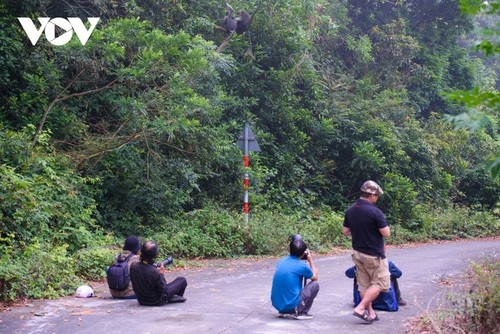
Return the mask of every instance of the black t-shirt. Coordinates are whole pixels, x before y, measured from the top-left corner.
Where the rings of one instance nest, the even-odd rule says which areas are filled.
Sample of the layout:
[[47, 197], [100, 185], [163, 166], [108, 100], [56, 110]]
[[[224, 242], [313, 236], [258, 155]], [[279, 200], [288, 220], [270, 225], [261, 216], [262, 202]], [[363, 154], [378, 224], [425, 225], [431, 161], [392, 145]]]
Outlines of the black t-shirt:
[[358, 199], [355, 203], [348, 208], [345, 214], [343, 226], [349, 228], [351, 232], [353, 249], [365, 254], [385, 258], [384, 243], [384, 239], [379, 230], [381, 228], [388, 226], [384, 215], [381, 210], [366, 200], [362, 199]]
[[135, 294], [139, 303], [142, 305], [151, 306], [156, 306], [163, 305], [167, 299], [167, 283], [164, 275], [160, 273], [156, 267], [150, 264], [146, 264], [143, 262], [139, 262], [131, 264], [130, 272], [130, 276]]

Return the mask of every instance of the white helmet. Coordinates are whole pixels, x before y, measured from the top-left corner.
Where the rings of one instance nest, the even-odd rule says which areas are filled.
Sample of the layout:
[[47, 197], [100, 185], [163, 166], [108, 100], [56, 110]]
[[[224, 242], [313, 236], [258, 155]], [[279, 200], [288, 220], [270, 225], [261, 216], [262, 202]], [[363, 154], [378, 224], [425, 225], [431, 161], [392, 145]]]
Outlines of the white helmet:
[[87, 298], [92, 297], [94, 296], [94, 292], [92, 288], [90, 286], [86, 285], [81, 285], [83, 286], [78, 287], [76, 291], [76, 297], [81, 298]]

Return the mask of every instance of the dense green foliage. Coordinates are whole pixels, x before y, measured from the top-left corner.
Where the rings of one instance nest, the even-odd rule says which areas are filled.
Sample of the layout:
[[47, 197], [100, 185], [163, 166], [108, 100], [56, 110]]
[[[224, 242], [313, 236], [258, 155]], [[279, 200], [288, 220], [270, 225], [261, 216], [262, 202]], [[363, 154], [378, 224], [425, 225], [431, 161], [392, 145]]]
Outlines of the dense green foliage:
[[[287, 248], [283, 241], [292, 233], [303, 233], [312, 249], [322, 251], [349, 244], [341, 235], [342, 213], [356, 197], [360, 184], [370, 178], [380, 183], [386, 192], [379, 202], [395, 232], [393, 242], [499, 235], [498, 195], [500, 191], [500, 178], [491, 178], [483, 161], [500, 151], [498, 113], [491, 112], [486, 126], [454, 128], [445, 115], [461, 118], [468, 105], [449, 101], [443, 93], [472, 90], [474, 86], [482, 91], [498, 85], [494, 67], [462, 44], [474, 27], [474, 16], [462, 15], [457, 0], [406, 0], [402, 1], [328, 0], [233, 1], [234, 9], [245, 9], [254, 16], [246, 33], [228, 35], [223, 28], [224, 4], [214, 0], [104, 1], [6, 0], [0, 4], [0, 195], [0, 299], [9, 300], [18, 297], [50, 297], [68, 292], [70, 278], [99, 279], [127, 233], [159, 241], [163, 253], [183, 257], [219, 257], [276, 254]], [[54, 46], [42, 35], [34, 47], [16, 18], [99, 17], [100, 21], [85, 46], [75, 37], [65, 46]], [[241, 152], [235, 143], [246, 121], [250, 123], [263, 151], [250, 154], [250, 222], [241, 218], [243, 165]], [[44, 264], [33, 271], [32, 260], [48, 257]], [[53, 270], [65, 261], [64, 270]]]
[[[500, 107], [500, 93], [498, 89], [499, 84], [497, 79], [487, 84], [478, 85], [473, 90], [458, 90], [451, 92], [445, 92], [442, 94], [450, 100], [465, 104], [469, 110], [456, 116], [447, 117], [454, 124], [456, 128], [467, 128], [473, 131], [493, 125], [497, 126]], [[500, 1], [496, 0], [490, 2], [486, 2], [477, 0], [460, 0], [460, 7], [463, 13], [471, 13], [480, 16], [479, 32], [476, 38], [483, 39], [475, 42], [474, 49], [483, 52], [488, 59], [489, 64], [494, 70], [493, 75], [500, 76], [500, 23], [498, 20], [500, 13]], [[490, 171], [493, 177], [500, 177], [500, 153], [497, 149], [497, 151], [486, 157], [486, 166]]]

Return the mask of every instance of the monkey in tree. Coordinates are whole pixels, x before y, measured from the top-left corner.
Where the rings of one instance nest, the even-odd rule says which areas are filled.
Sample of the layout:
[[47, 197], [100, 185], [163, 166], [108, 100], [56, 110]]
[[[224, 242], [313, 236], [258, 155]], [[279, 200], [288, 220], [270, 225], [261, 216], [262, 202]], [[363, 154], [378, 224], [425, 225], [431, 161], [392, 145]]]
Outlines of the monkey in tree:
[[[226, 2], [226, 15], [223, 22], [223, 27], [219, 27], [227, 32], [229, 35], [221, 44], [216, 51], [221, 53], [228, 44], [232, 36], [233, 32], [235, 32], [238, 34], [242, 34], [248, 31], [250, 27], [253, 17], [261, 5], [259, 4], [251, 16], [247, 11], [243, 10], [238, 12], [238, 17], [234, 18], [234, 10], [231, 5]], [[250, 50], [249, 54], [251, 54], [251, 45], [249, 49]], [[249, 40], [250, 40], [250, 34], [248, 36]]]
[[236, 18], [237, 25], [236, 29], [236, 33], [241, 34], [247, 31], [249, 28], [251, 21], [252, 17], [245, 10], [241, 10], [238, 14], [239, 14], [239, 18]]
[[223, 26], [224, 26], [226, 31], [228, 34], [232, 34], [236, 30], [238, 25], [237, 20], [233, 17], [234, 11], [234, 10], [226, 1], [226, 10], [227, 12], [223, 22]]

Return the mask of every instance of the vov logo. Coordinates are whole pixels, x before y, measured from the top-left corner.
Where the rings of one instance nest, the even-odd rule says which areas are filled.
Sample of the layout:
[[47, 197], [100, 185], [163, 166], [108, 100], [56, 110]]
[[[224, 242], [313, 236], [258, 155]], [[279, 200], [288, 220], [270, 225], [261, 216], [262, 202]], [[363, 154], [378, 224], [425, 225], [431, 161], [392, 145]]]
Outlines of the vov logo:
[[[53, 45], [59, 46], [67, 44], [72, 39], [74, 30], [82, 45], [85, 45], [96, 26], [100, 18], [94, 17], [87, 18], [90, 24], [90, 28], [88, 30], [80, 18], [75, 17], [63, 18], [59, 17], [53, 18], [43, 17], [39, 17], [38, 20], [40, 24], [40, 28], [38, 30], [30, 18], [24, 17], [19, 17], [18, 19], [31, 42], [34, 47], [44, 31], [46, 39]], [[56, 26], [64, 31], [63, 33], [56, 37]]]

